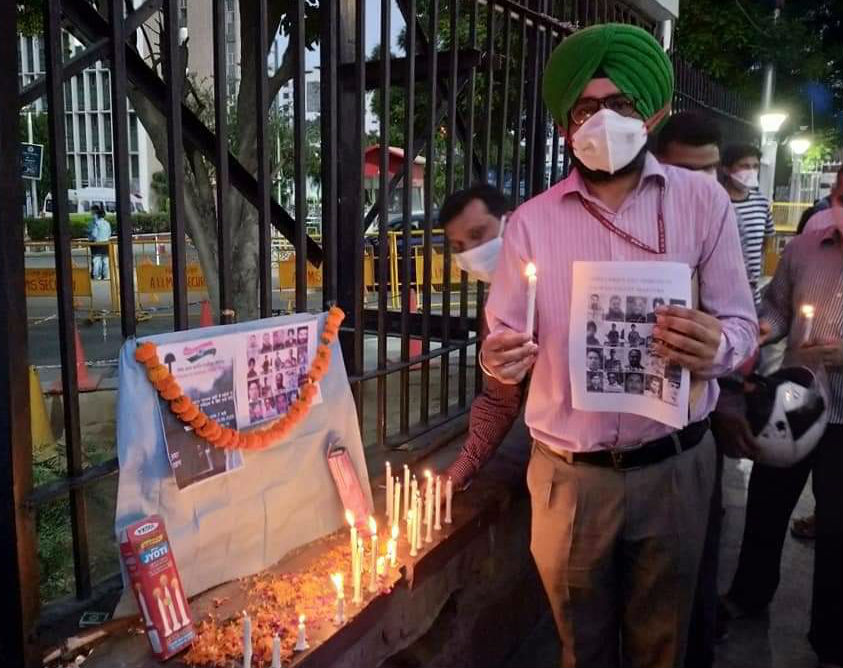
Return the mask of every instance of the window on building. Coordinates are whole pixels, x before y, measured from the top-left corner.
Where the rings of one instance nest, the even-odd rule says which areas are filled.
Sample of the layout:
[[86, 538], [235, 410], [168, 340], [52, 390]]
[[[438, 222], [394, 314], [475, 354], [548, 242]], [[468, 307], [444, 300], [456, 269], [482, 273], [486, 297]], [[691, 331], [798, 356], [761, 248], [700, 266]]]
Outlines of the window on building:
[[34, 49], [34, 37], [25, 37], [27, 60], [24, 71], [31, 72], [35, 72], [36, 70], [35, 66]]
[[110, 76], [108, 71], [104, 71], [100, 76], [101, 90], [100, 100], [102, 110], [110, 110]]
[[320, 113], [320, 81], [311, 81], [305, 83], [306, 89], [306, 94], [305, 101], [306, 111], [312, 113]]
[[90, 115], [91, 131], [91, 150], [97, 152], [100, 150], [100, 146], [99, 123], [98, 114], [95, 113]]
[[186, 27], [188, 22], [187, 5], [187, 0], [179, 0], [179, 27]]
[[85, 90], [83, 78], [81, 75], [75, 77], [76, 89], [76, 97], [74, 109], [77, 111], [83, 111], [86, 109], [85, 100]]
[[137, 118], [135, 114], [129, 114], [129, 150], [133, 152], [138, 152], [138, 135]]
[[73, 111], [72, 85], [70, 81], [65, 81], [64, 86], [64, 105], [65, 111]]
[[87, 72], [89, 100], [89, 109], [94, 110], [98, 110], [100, 107], [98, 101], [98, 94], [97, 77], [96, 72]]
[[37, 70], [40, 73], [44, 73], [46, 70], [46, 66], [45, 44], [44, 40], [38, 37], [38, 52], [39, 58]]
[[84, 151], [88, 151], [88, 146], [86, 122], [86, 114], [77, 114], [79, 150]]
[[106, 113], [103, 117], [103, 139], [104, 149], [107, 153], [112, 151], [112, 130], [111, 115]]
[[104, 187], [114, 187], [114, 180], [113, 157], [111, 154], [105, 154], [105, 180]]
[[140, 189], [139, 184], [139, 155], [132, 155], [130, 161], [130, 190], [137, 193]]
[[90, 184], [89, 178], [88, 161], [88, 156], [83, 154], [79, 156], [80, 162], [80, 179], [81, 187], [88, 187]]
[[65, 126], [66, 130], [67, 152], [71, 153], [75, 152], [75, 138], [73, 124], [73, 114], [65, 114]]

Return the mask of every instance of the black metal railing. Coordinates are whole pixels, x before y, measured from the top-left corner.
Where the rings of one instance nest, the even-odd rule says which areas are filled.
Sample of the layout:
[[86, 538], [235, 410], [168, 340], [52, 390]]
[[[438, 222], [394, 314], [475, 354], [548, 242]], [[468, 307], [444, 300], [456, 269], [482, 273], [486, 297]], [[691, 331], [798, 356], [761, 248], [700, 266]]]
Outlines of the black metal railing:
[[[196, 249], [219, 323], [283, 312], [282, 285], [274, 279], [273, 248], [279, 244], [295, 254], [295, 282], [291, 301], [298, 312], [337, 303], [347, 312], [341, 343], [367, 451], [373, 459], [389, 449], [431, 449], [464, 428], [468, 405], [483, 381], [473, 363], [484, 297], [483, 287], [452, 271], [453, 260], [435, 220], [444, 195], [478, 180], [494, 183], [517, 205], [567, 174], [567, 158], [540, 98], [543, 64], [554, 47], [575, 29], [597, 22], [622, 20], [655, 32], [658, 25], [620, 0], [397, 0], [404, 33], [395, 43], [391, 0], [338, 0], [318, 3], [240, 2], [239, 93], [232, 100], [227, 60], [234, 41], [225, 39], [225, 0], [213, 0], [212, 89], [200, 103], [187, 71], [191, 46], [180, 34], [177, 0], [148, 0], [136, 8], [120, 0], [102, 1], [100, 10], [85, 0], [47, 0], [44, 4], [46, 76], [0, 102], [0, 155], [16, 155], [20, 107], [46, 95], [53, 194], [67, 191], [64, 84], [96, 62], [109, 62], [117, 212], [117, 268], [121, 338], [161, 331], [138, 317], [130, 206], [128, 104], [137, 115], [167, 173], [170, 226], [167, 259], [172, 271], [172, 289], [163, 308], [176, 331], [196, 324], [198, 312], [189, 295], [186, 275], [188, 236]], [[66, 465], [64, 474], [33, 489], [26, 375], [27, 302], [23, 284], [20, 178], [7, 159], [0, 167], [0, 217], [9, 233], [0, 252], [0, 296], [7, 318], [0, 361], [0, 432], [3, 510], [0, 568], [22, 623], [0, 629], [0, 657], [5, 665], [40, 664], [30, 635], [39, 615], [34, 516], [51, 501], [68, 500], [73, 566], [73, 596], [83, 604], [97, 593], [91, 572], [88, 491], [117, 472], [116, 459], [87, 463], [80, 425], [70, 214], [67, 197], [54, 196], [52, 247], [57, 281], [56, 311]], [[704, 107], [745, 130], [746, 107], [677, 60], [676, 108]], [[0, 73], [8, 86], [17, 85], [14, 3], [0, 3]], [[320, 88], [319, 141], [308, 137], [305, 98], [309, 54], [317, 49]], [[283, 149], [270, 124], [279, 88], [292, 86], [291, 150]], [[274, 172], [292, 163], [292, 213], [272, 197]], [[318, 174], [321, 235], [308, 235], [307, 186]], [[61, 50], [63, 30], [84, 47], [69, 59]], [[281, 46], [287, 52], [272, 73], [266, 65], [269, 49]], [[378, 10], [379, 34], [367, 36], [367, 13]], [[308, 263], [320, 267], [321, 285], [308, 285]], [[368, 131], [367, 112], [376, 114], [377, 133]], [[378, 144], [377, 157], [366, 162], [366, 148]], [[391, 206], [396, 187], [403, 189], [397, 206]], [[396, 148], [403, 149], [403, 162], [395, 167]], [[43, 600], [42, 619], [53, 609]]]

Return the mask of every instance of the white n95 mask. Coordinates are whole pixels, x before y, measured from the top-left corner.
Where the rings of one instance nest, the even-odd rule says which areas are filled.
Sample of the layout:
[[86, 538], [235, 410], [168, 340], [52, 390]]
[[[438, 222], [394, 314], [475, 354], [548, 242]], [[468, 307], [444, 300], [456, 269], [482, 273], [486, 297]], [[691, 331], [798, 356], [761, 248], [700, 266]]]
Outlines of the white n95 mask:
[[731, 179], [740, 187], [745, 190], [755, 189], [759, 187], [759, 174], [757, 170], [753, 169], [745, 169], [743, 170], [739, 170], [730, 174]]
[[641, 119], [623, 116], [609, 109], [602, 109], [588, 118], [572, 137], [573, 153], [587, 168], [612, 174], [626, 166], [636, 157], [647, 141], [647, 132], [645, 124]]
[[461, 253], [455, 253], [453, 256], [458, 266], [477, 280], [490, 283], [495, 270], [502, 245], [502, 236], [505, 223], [505, 216], [500, 219], [499, 231], [497, 237]]

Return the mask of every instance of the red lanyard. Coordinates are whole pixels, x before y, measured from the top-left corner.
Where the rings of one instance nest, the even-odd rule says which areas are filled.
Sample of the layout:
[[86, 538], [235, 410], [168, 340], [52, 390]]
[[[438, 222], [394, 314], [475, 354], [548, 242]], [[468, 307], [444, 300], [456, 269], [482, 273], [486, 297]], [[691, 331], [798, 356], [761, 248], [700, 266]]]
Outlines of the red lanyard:
[[580, 194], [580, 200], [586, 211], [605, 227], [629, 243], [641, 249], [654, 254], [664, 254], [666, 250], [665, 235], [664, 210], [665, 185], [660, 185], [660, 196], [657, 216], [658, 232], [658, 248], [657, 250], [616, 226], [601, 213], [594, 204], [587, 200]]

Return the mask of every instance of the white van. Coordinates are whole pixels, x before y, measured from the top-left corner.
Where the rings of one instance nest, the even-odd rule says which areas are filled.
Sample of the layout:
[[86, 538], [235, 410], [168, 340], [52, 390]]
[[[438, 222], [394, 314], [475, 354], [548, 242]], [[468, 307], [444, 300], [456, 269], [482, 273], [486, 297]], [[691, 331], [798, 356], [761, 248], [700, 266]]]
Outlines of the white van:
[[[90, 211], [93, 206], [99, 206], [107, 213], [115, 213], [117, 209], [115, 188], [107, 188], [87, 187], [79, 189], [71, 189], [67, 191], [71, 213], [85, 213]], [[130, 213], [141, 213], [145, 211], [142, 198], [134, 194], [130, 194]], [[52, 217], [52, 194], [48, 193], [45, 199], [42, 211], [42, 217]]]

